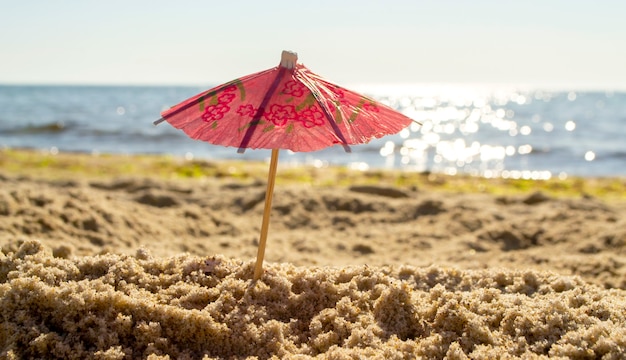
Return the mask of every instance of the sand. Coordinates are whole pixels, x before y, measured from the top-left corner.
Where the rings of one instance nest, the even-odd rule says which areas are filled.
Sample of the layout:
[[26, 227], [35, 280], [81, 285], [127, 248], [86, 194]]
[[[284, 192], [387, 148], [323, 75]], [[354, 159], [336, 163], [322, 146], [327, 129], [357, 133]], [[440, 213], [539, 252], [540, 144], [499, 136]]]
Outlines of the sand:
[[265, 190], [263, 181], [227, 179], [166, 180], [148, 177], [98, 179], [27, 177], [0, 173], [0, 358], [94, 358], [98, 359], [181, 358], [399, 358], [468, 359], [521, 358], [624, 358], [626, 343], [626, 203], [589, 197], [555, 198], [539, 192], [505, 197], [476, 193], [424, 192], [418, 188], [378, 186], [314, 186], [306, 184], [277, 184], [263, 279], [251, 281]]

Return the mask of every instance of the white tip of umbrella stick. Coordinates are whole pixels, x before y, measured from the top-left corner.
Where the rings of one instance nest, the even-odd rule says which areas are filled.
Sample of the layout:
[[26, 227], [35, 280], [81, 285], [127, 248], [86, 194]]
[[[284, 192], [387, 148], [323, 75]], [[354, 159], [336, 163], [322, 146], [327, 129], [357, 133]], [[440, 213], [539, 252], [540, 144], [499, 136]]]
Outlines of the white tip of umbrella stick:
[[294, 68], [298, 58], [297, 53], [290, 51], [283, 50], [281, 55], [281, 59], [280, 66], [284, 67], [288, 69], [292, 69]]

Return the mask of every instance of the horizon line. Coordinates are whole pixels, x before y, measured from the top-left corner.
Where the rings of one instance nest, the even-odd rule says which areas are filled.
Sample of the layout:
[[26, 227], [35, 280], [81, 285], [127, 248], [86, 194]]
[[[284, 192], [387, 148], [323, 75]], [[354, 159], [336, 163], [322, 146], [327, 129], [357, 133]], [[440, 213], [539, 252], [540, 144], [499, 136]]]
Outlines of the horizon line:
[[[405, 90], [436, 90], [465, 89], [474, 88], [485, 91], [491, 90], [545, 91], [564, 91], [607, 92], [626, 92], [626, 84], [576, 83], [531, 83], [499, 82], [355, 82], [343, 87], [355, 89], [371, 90], [392, 90], [396, 91]], [[13, 86], [52, 87], [193, 87], [209, 89], [221, 84], [217, 82], [197, 83], [144, 83], [82, 82], [0, 82], [0, 86], [9, 87]]]

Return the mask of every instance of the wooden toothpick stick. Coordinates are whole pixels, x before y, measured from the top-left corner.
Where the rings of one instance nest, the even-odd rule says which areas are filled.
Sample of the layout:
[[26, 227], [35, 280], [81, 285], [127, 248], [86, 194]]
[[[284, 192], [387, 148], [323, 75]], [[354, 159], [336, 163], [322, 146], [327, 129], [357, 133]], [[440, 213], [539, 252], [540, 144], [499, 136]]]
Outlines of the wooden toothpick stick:
[[277, 168], [279, 149], [272, 149], [270, 165], [265, 198], [265, 203], [258, 250], [254, 273], [254, 281], [260, 279], [263, 273], [263, 262], [269, 225], [273, 193]]

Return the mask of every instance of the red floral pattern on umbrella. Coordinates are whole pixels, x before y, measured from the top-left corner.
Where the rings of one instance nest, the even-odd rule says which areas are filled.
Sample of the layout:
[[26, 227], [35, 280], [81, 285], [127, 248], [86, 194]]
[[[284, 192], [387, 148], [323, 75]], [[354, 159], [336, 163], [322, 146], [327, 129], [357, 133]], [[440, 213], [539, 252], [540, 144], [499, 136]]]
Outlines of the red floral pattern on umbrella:
[[388, 134], [397, 133], [413, 121], [394, 110], [367, 97], [342, 87], [320, 77], [301, 64], [295, 64], [292, 70], [281, 66], [243, 77], [201, 93], [163, 112], [162, 117], [173, 126], [184, 131], [192, 138], [219, 145], [237, 147], [241, 153], [247, 148], [286, 149], [299, 152], [319, 150], [338, 143], [348, 150], [350, 144], [361, 144]]
[[295, 97], [301, 97], [307, 90], [306, 86], [305, 86], [301, 83], [294, 80], [286, 82], [283, 90], [283, 94], [286, 94], [291, 95]]
[[245, 104], [247, 105], [242, 105], [238, 108], [237, 113], [238, 114], [241, 116], [248, 116], [253, 117], [257, 110], [254, 107], [254, 106], [250, 104]]
[[311, 128], [315, 126], [323, 126], [325, 118], [323, 113], [315, 106], [311, 106], [307, 109], [302, 111], [298, 120], [301, 121], [304, 126], [308, 128]]
[[223, 104], [227, 104], [231, 102], [236, 96], [235, 94], [229, 92], [225, 92], [218, 97], [218, 103]]
[[364, 102], [363, 107], [366, 111], [375, 112], [379, 112], [379, 108], [373, 103], [365, 103]]
[[295, 120], [296, 116], [296, 111], [292, 105], [286, 105], [272, 104], [268, 112], [267, 110], [264, 114], [264, 117], [275, 125], [278, 126], [283, 126], [290, 120]]
[[222, 119], [227, 112], [229, 112], [230, 108], [229, 106], [223, 103], [218, 103], [217, 105], [213, 105], [206, 107], [204, 112], [201, 116], [202, 120], [206, 122], [209, 122]]

